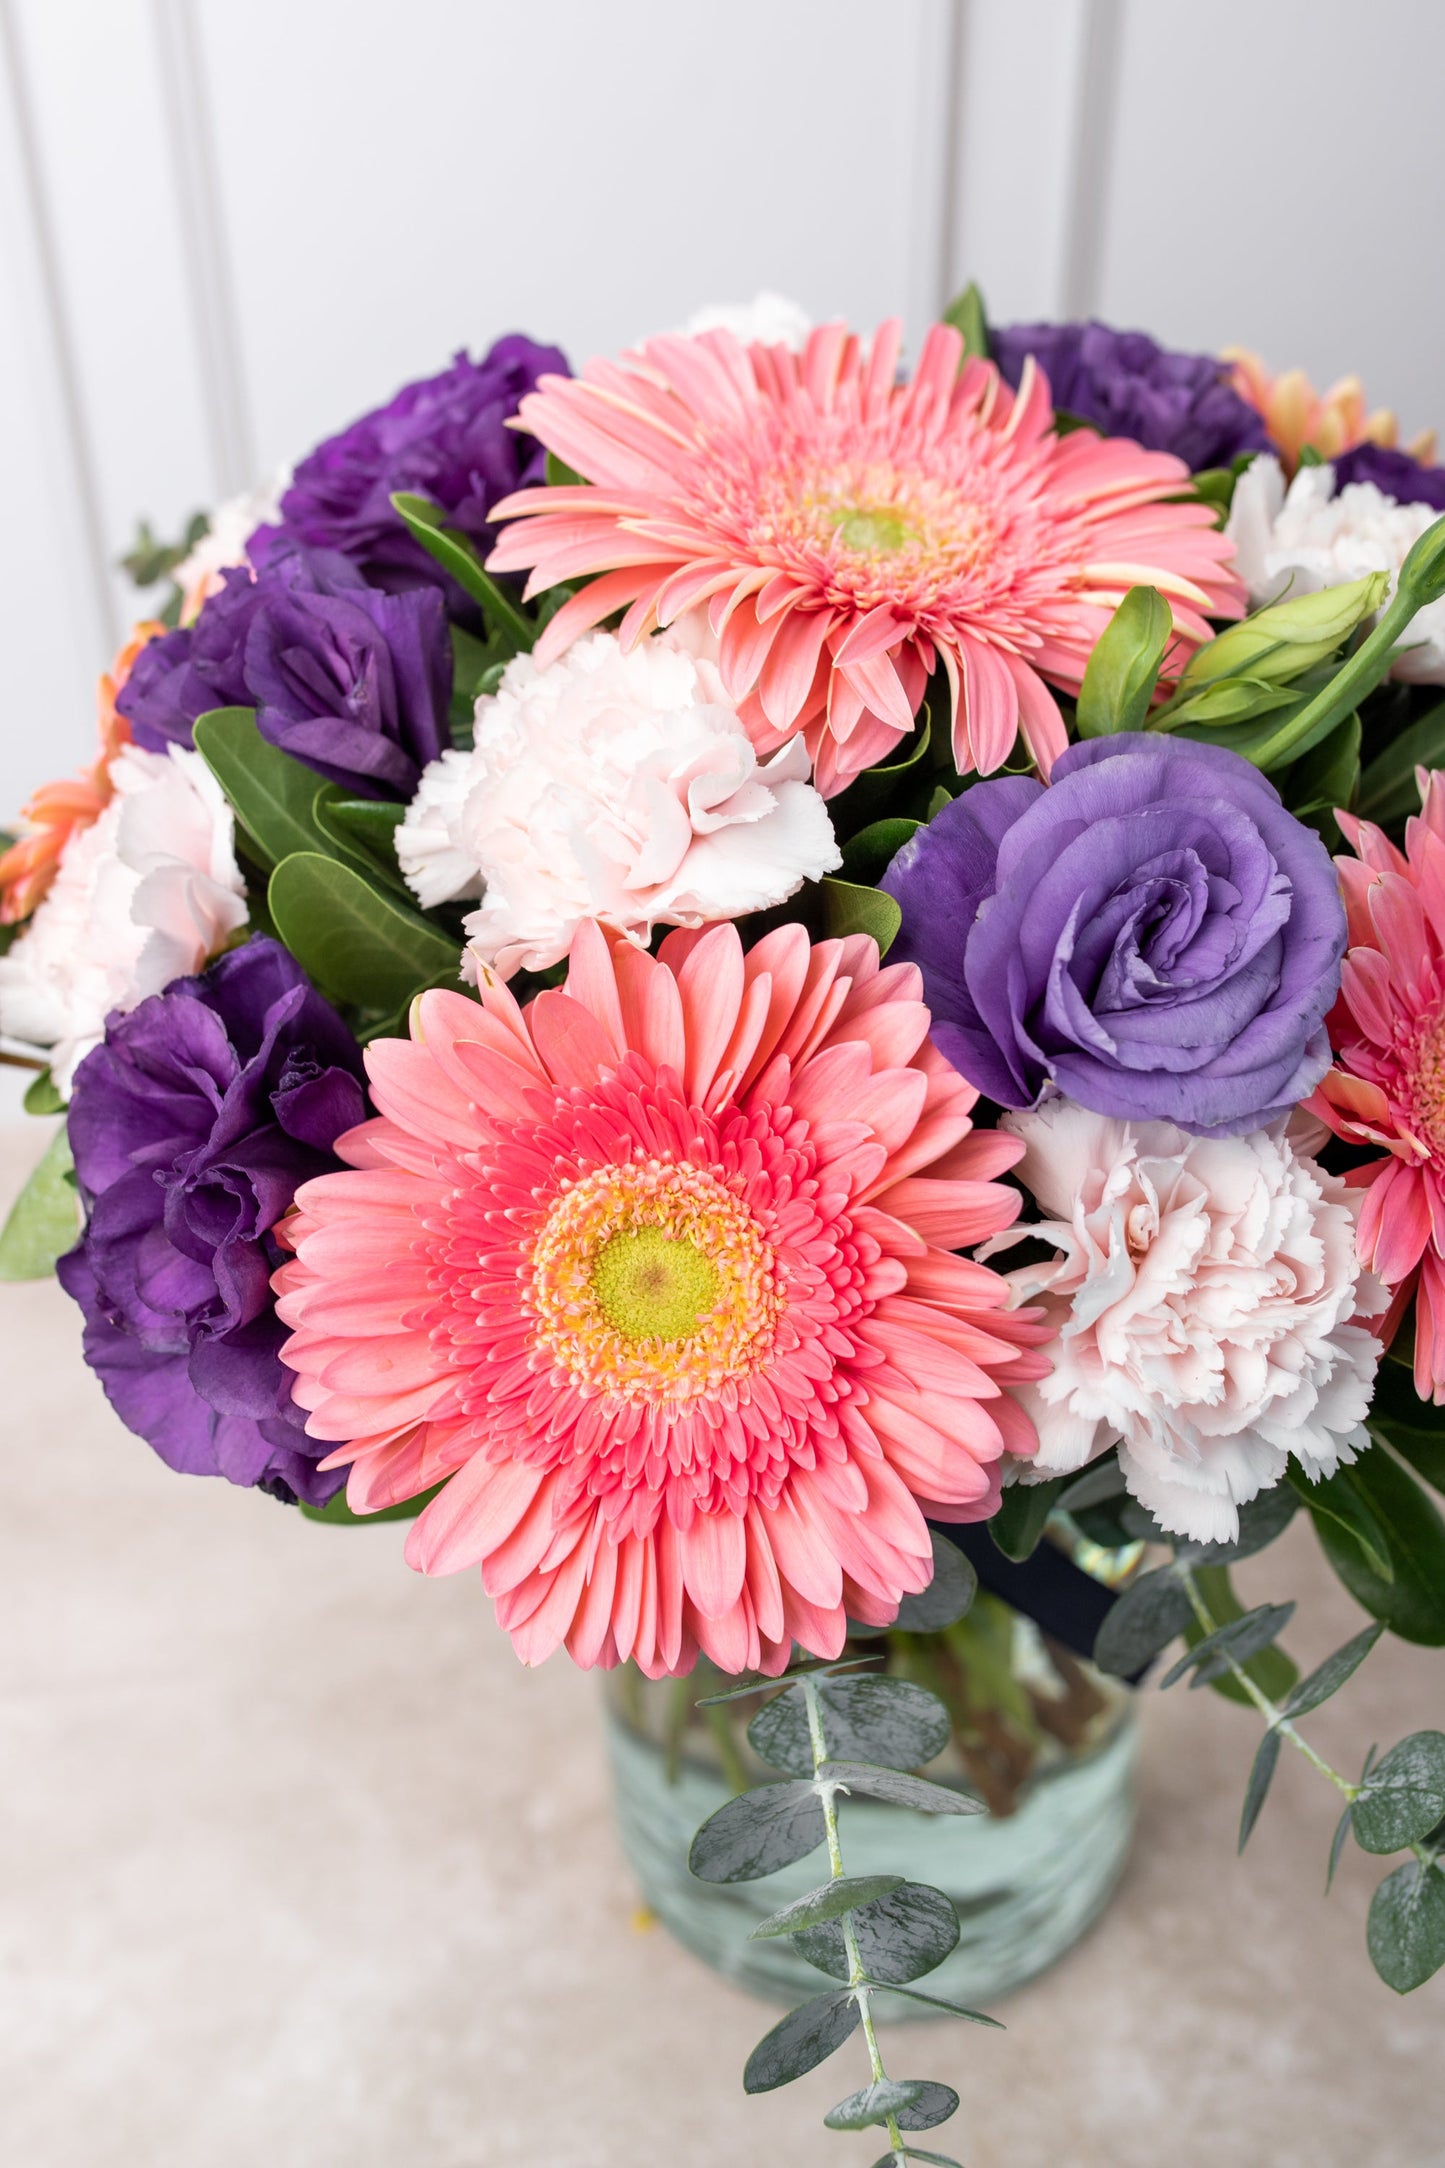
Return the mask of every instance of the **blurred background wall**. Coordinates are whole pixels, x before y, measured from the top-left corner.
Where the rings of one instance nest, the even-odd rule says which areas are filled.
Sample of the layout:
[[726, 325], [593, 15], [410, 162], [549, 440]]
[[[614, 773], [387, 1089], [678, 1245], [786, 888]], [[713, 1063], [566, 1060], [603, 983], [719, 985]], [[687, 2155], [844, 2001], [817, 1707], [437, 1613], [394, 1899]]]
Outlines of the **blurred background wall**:
[[1439, 111], [1445, 52], [1443, 0], [965, 0], [173, 0], [0, 0], [0, 656], [0, 815], [91, 749], [94, 680], [135, 608], [114, 564], [144, 513], [160, 532], [272, 471], [402, 382], [512, 328], [562, 342], [575, 362], [766, 286], [864, 327], [897, 312], [915, 334], [969, 276], [980, 280], [993, 318], [1094, 313], [1200, 349], [1239, 342], [1326, 380], [1352, 369], [1410, 432], [1445, 417], [1445, 297]]

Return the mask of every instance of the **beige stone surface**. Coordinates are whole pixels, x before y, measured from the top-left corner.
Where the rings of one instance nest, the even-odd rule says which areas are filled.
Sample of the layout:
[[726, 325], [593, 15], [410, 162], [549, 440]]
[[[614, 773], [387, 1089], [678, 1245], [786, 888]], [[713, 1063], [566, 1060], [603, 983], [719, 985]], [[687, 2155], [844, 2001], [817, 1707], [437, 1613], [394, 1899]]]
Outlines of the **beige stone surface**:
[[[402, 1564], [400, 1529], [322, 1530], [262, 1497], [171, 1475], [114, 1421], [80, 1360], [77, 1316], [54, 1284], [0, 1288], [6, 1388], [0, 1574], [0, 2159], [10, 2168], [626, 2168], [867, 2168], [877, 2145], [822, 2130], [823, 2108], [863, 2077], [856, 2043], [798, 2087], [751, 2102], [739, 2090], [743, 2058], [773, 2017], [634, 1919], [636, 1895], [612, 1837], [596, 1682], [557, 1662], [534, 1675], [518, 1667], [473, 1576], [424, 1583]], [[1363, 1949], [1364, 1909], [1381, 1867], [1351, 1849], [1329, 1902], [1321, 1895], [1335, 1796], [1291, 1755], [1245, 1860], [1233, 1858], [1238, 1805], [1258, 1727], [1243, 1711], [1184, 1689], [1145, 1695], [1140, 1829], [1133, 1864], [1107, 1918], [1051, 1976], [999, 2007], [1008, 2031], [912, 2027], [889, 2038], [896, 2071], [949, 2078], [964, 2097], [948, 2146], [974, 2168], [1425, 2168], [1445, 2161], [1440, 2049], [1445, 1976], [1403, 2002], [1374, 1980]], [[1310, 1730], [1341, 1762], [1445, 1716], [1445, 1661], [1390, 1642]], [[1313, 1661], [1359, 1620], [1299, 1532], [1245, 1572], [1254, 1593], [1304, 1598], [1292, 1646]], [[42, 1142], [33, 1128], [2, 1133], [7, 1191]]]

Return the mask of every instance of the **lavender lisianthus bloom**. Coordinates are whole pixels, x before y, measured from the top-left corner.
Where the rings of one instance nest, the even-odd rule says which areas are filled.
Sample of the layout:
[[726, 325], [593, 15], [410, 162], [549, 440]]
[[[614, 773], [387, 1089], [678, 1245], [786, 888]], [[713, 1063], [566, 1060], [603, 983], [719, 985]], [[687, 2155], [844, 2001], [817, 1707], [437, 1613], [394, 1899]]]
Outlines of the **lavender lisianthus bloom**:
[[1229, 365], [1212, 355], [1166, 350], [1145, 333], [1117, 330], [1096, 321], [1054, 324], [1022, 324], [991, 330], [991, 350], [1004, 378], [1017, 389], [1026, 357], [1031, 354], [1048, 378], [1053, 404], [1110, 436], [1130, 438], [1149, 449], [1173, 453], [1195, 471], [1228, 466], [1241, 452], [1268, 449], [1269, 437], [1259, 414], [1232, 388]]
[[902, 908], [902, 925], [891, 955], [920, 965], [937, 1048], [985, 1094], [1006, 1108], [1031, 1108], [1054, 1089], [1095, 1112], [1134, 1120], [1167, 1119], [1198, 1135], [1251, 1132], [1307, 1095], [1330, 1063], [1323, 1020], [1336, 995], [1347, 926], [1334, 868], [1319, 838], [1290, 814], [1263, 775], [1232, 751], [1158, 736], [1123, 734], [1072, 745], [1055, 764], [1048, 788], [1026, 777], [978, 782], [908, 841], [882, 882]]
[[444, 601], [433, 587], [393, 595], [371, 587], [343, 553], [285, 543], [254, 579], [245, 569], [227, 571], [191, 627], [177, 629], [145, 648], [117, 702], [138, 741], [150, 748], [191, 743], [197, 717], [225, 705], [255, 706], [261, 735], [326, 778], [361, 796], [410, 799], [423, 771], [449, 741], [452, 654]]
[[1423, 465], [1401, 449], [1380, 446], [1366, 441], [1330, 461], [1335, 471], [1336, 494], [1352, 483], [1373, 483], [1381, 492], [1399, 504], [1424, 503], [1445, 514], [1445, 467]]
[[82, 1241], [58, 1263], [60, 1281], [85, 1312], [84, 1353], [121, 1420], [179, 1472], [214, 1475], [285, 1498], [323, 1504], [344, 1478], [316, 1467], [329, 1448], [308, 1438], [278, 1351], [286, 1332], [276, 1316], [269, 1278], [282, 1257], [273, 1232], [302, 1181], [340, 1165], [331, 1145], [366, 1114], [360, 1051], [350, 1032], [278, 942], [258, 937], [108, 1023], [105, 1039], [79, 1066], [69, 1113], [69, 1132], [87, 1217]]
[[349, 555], [371, 584], [393, 591], [424, 585], [440, 586], [456, 605], [467, 600], [426, 550], [412, 538], [389, 501], [396, 491], [430, 497], [485, 558], [494, 540], [489, 509], [510, 491], [544, 481], [545, 454], [535, 439], [506, 426], [542, 374], [571, 374], [562, 351], [515, 333], [499, 339], [479, 361], [460, 352], [442, 373], [407, 385], [390, 401], [319, 445], [298, 467], [281, 502], [280, 525], [259, 531], [253, 543], [265, 563], [288, 538]]

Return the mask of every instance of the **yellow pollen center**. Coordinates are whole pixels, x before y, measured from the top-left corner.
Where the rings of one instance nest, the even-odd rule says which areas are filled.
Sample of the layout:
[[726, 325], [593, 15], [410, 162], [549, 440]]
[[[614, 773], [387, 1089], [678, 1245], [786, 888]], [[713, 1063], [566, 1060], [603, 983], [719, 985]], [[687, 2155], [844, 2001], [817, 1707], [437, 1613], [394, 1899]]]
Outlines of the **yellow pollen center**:
[[1416, 1050], [1413, 1079], [1416, 1120], [1425, 1130], [1429, 1141], [1437, 1150], [1445, 1149], [1445, 1011], [1425, 1028]]
[[838, 538], [845, 547], [864, 555], [885, 555], [900, 551], [918, 539], [917, 529], [895, 510], [888, 508], [857, 507], [841, 509], [835, 517], [835, 528]]
[[747, 1206], [713, 1173], [693, 1166], [657, 1159], [596, 1169], [560, 1192], [534, 1242], [524, 1303], [535, 1322], [535, 1345], [585, 1390], [656, 1402], [689, 1403], [751, 1373], [768, 1359], [783, 1300], [780, 1269], [771, 1245]]

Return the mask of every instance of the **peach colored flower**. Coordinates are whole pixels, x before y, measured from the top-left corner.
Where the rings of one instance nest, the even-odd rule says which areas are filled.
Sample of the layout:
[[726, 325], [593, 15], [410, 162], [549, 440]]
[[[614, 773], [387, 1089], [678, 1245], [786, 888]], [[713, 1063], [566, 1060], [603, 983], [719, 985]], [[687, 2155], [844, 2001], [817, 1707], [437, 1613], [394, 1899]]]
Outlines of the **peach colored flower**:
[[803, 730], [820, 792], [830, 797], [911, 731], [931, 673], [940, 664], [951, 688], [954, 757], [960, 771], [1000, 767], [1020, 733], [1044, 773], [1066, 739], [1049, 683], [1076, 691], [1095, 641], [1127, 589], [1145, 581], [1161, 589], [1174, 609], [1177, 660], [1209, 636], [1208, 618], [1241, 614], [1244, 594], [1228, 565], [1233, 552], [1189, 487], [1182, 461], [1085, 430], [1056, 436], [1047, 383], [1030, 360], [1015, 396], [992, 364], [969, 358], [952, 326], [930, 328], [911, 382], [897, 382], [901, 327], [885, 323], [867, 350], [838, 323], [813, 330], [801, 352], [741, 343], [727, 330], [652, 339], [618, 361], [593, 360], [576, 380], [545, 376], [522, 404], [518, 421], [584, 477], [584, 485], [519, 491], [493, 509], [506, 526], [488, 563], [497, 571], [532, 570], [528, 593], [596, 574], [549, 622], [535, 652], [543, 666], [581, 632], [623, 608], [623, 645], [705, 602], [719, 638], [722, 680], [762, 756]]
[[725, 1670], [785, 1668], [793, 1641], [824, 1657], [840, 1651], [849, 1615], [881, 1625], [932, 1572], [925, 1515], [971, 1521], [994, 1510], [1003, 1451], [1031, 1453], [1034, 1436], [1004, 1386], [1040, 1374], [1034, 1315], [1009, 1309], [1001, 1278], [948, 1252], [1008, 1224], [1019, 1198], [994, 1180], [1019, 1154], [1016, 1139], [971, 1129], [975, 1094], [932, 1048], [915, 968], [885, 968], [865, 936], [813, 945], [796, 923], [774, 930], [745, 954], [733, 925], [670, 934], [656, 958], [585, 923], [577, 934], [565, 991], [543, 991], [523, 1010], [493, 973], [483, 974], [480, 1004], [441, 990], [419, 997], [411, 1041], [373, 1040], [365, 1055], [378, 1117], [337, 1142], [353, 1170], [305, 1184], [283, 1233], [296, 1252], [274, 1279], [309, 1435], [338, 1444], [327, 1465], [351, 1464], [347, 1503], [371, 1511], [450, 1478], [413, 1526], [407, 1557], [427, 1573], [477, 1566], [523, 1661], [538, 1662], [563, 1643], [584, 1666], [633, 1659], [651, 1675], [690, 1669], [700, 1649]]
[[[1272, 376], [1259, 356], [1243, 348], [1226, 347], [1220, 359], [1233, 364], [1233, 387], [1262, 416], [1288, 476], [1298, 469], [1301, 453], [1307, 446], [1328, 461], [1366, 440], [1389, 448], [1397, 443], [1398, 425], [1392, 410], [1367, 411], [1362, 381], [1353, 375], [1339, 379], [1326, 393], [1318, 393], [1303, 370], [1294, 369]], [[1427, 430], [1407, 447], [1414, 457], [1428, 464], [1434, 457], [1435, 433]]]

